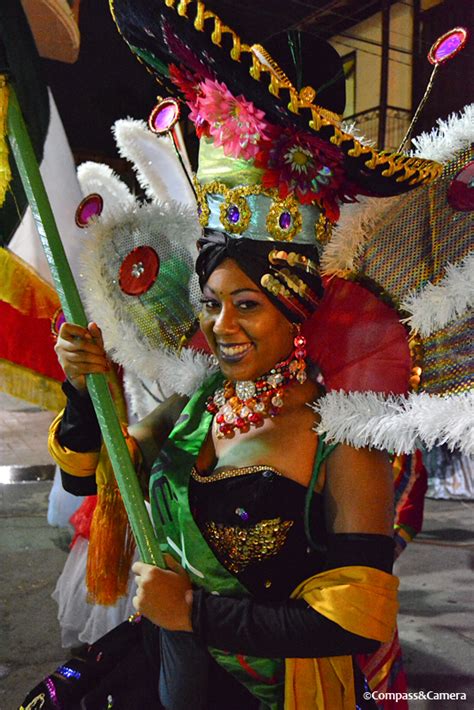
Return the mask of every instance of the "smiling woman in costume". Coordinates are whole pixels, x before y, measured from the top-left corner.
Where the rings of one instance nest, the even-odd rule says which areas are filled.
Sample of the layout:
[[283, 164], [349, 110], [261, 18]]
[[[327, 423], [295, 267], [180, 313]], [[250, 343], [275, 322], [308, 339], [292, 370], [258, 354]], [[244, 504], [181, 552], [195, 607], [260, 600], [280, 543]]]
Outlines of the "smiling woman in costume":
[[[396, 580], [390, 575], [393, 552], [392, 530], [393, 490], [391, 471], [385, 454], [345, 446], [325, 447], [314, 431], [314, 414], [306, 404], [318, 398], [319, 386], [306, 372], [312, 368], [307, 362], [304, 336], [224, 251], [218, 264], [205, 264], [203, 250], [197, 264], [204, 281], [201, 326], [222, 372], [206, 383], [183, 409], [183, 398], [172, 398], [147, 421], [129, 428], [150, 464], [174, 423], [178, 421], [151, 468], [150, 498], [156, 521], [168, 543], [168, 550], [182, 560], [185, 548], [188, 574], [169, 558], [171, 572], [136, 562], [138, 589], [134, 606], [161, 629], [161, 644], [169, 657], [183, 648], [182, 640], [165, 631], [192, 632], [197, 641], [209, 646], [214, 657], [269, 707], [282, 707], [284, 688], [284, 657], [313, 659], [372, 652], [391, 633], [396, 611]], [[91, 338], [74, 326], [65, 323], [56, 348], [70, 383], [81, 391], [84, 373], [107, 369], [98, 331], [91, 325]], [[70, 391], [71, 399], [57, 434], [57, 445], [77, 451], [80, 435], [91, 442], [91, 424], [73, 412], [85, 396]], [[166, 708], [190, 707], [187, 686], [204, 695], [206, 679], [179, 676], [179, 689], [162, 679], [161, 699]], [[349, 679], [330, 703], [340, 703], [347, 692], [355, 701], [352, 659], [340, 658], [339, 663]], [[297, 694], [316, 691], [298, 676], [299, 667], [286, 670], [295, 676]], [[373, 583], [378, 589], [380, 607], [371, 621], [368, 613]], [[65, 484], [79, 493], [89, 476]], [[317, 670], [318, 682], [327, 683], [328, 671]], [[356, 668], [357, 688], [364, 687], [360, 672]], [[353, 610], [353, 603], [362, 607], [359, 620]], [[299, 586], [298, 599], [288, 599]], [[354, 581], [353, 600], [347, 588]], [[195, 670], [205, 667], [202, 657]], [[304, 520], [305, 498], [309, 515]]]
[[[309, 406], [322, 394], [314, 353], [318, 350], [315, 320], [323, 295], [318, 252], [338, 217], [340, 203], [363, 191], [392, 195], [428, 181], [438, 173], [436, 163], [380, 154], [341, 131], [338, 115], [343, 111], [344, 87], [340, 63], [333, 49], [300, 35], [270, 47], [243, 45], [230, 28], [199, 4], [173, 3], [115, 1], [114, 10], [117, 26], [134, 51], [158, 73], [161, 82], [185, 98], [201, 142], [196, 188], [203, 230], [196, 267], [202, 292], [201, 328], [220, 368], [189, 400], [175, 395], [129, 432], [140, 449], [141, 470], [149, 472], [149, 494], [157, 535], [168, 553], [168, 570], [136, 562], [137, 588], [134, 606], [154, 624], [161, 643], [160, 699], [166, 709], [232, 707], [236, 680], [248, 689], [244, 707], [333, 710], [375, 707], [354, 656], [372, 651], [392, 637], [396, 622], [398, 581], [393, 576], [393, 482], [387, 455], [380, 451], [326, 443], [315, 431], [315, 415]], [[68, 379], [69, 402], [52, 435], [52, 454], [64, 462], [63, 452], [89, 452], [101, 445], [98, 430], [88, 411], [84, 375], [107, 369], [106, 358], [97, 325], [86, 330], [65, 323], [55, 348]], [[406, 392], [411, 361], [402, 327], [394, 376], [386, 371], [387, 391]], [[94, 473], [84, 467], [78, 478], [76, 465], [64, 474], [65, 485], [78, 492], [94, 483]], [[216, 697], [209, 675], [216, 663], [225, 674]], [[370, 331], [375, 343], [385, 327], [380, 323]], [[307, 66], [318, 71], [312, 81], [304, 74]]]

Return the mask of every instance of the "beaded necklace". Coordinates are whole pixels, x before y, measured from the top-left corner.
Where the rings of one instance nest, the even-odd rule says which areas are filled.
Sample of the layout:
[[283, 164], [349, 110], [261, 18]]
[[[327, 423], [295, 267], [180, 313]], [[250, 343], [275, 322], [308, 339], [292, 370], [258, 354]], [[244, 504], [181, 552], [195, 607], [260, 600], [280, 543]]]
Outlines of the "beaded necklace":
[[294, 382], [302, 384], [307, 380], [306, 365], [305, 337], [299, 334], [294, 339], [295, 350], [287, 359], [279, 363], [269, 372], [254, 381], [225, 381], [222, 387], [217, 389], [213, 396], [209, 397], [206, 404], [206, 409], [214, 415], [218, 438], [232, 438], [237, 430], [244, 434], [252, 427], [258, 427], [262, 425], [265, 418], [277, 416], [284, 404], [283, 396], [287, 387]]

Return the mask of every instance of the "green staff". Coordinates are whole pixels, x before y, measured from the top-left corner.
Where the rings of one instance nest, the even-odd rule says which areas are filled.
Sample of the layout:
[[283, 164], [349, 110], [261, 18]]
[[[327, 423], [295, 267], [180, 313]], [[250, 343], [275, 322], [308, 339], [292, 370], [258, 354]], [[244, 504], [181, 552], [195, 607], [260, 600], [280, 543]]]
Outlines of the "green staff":
[[[15, 159], [59, 297], [67, 320], [87, 328], [87, 319], [61, 240], [41, 176], [38, 165], [13, 87], [10, 84], [7, 126], [8, 139]], [[166, 567], [149, 518], [134, 468], [121, 429], [105, 376], [101, 374], [88, 374], [87, 385], [97, 416], [101, 430], [132, 529], [142, 560], [147, 563]]]

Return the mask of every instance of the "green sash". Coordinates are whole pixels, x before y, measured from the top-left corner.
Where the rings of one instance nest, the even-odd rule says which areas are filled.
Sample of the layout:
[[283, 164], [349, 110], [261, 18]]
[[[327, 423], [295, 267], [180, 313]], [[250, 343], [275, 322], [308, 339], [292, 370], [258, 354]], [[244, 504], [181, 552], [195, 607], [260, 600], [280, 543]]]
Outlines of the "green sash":
[[[203, 537], [192, 516], [189, 505], [188, 488], [190, 473], [211, 426], [212, 416], [205, 408], [206, 400], [222, 382], [222, 375], [218, 373], [203, 384], [184, 409], [167, 442], [153, 466], [150, 481], [150, 499], [153, 519], [162, 550], [172, 555], [186, 570], [195, 585], [209, 592], [238, 598], [249, 596], [249, 591], [219, 562]], [[285, 663], [283, 658], [269, 659], [231, 654], [214, 648], [209, 648], [210, 653], [224, 669], [231, 673], [249, 689], [251, 693], [272, 710], [282, 710], [284, 703], [284, 679]], [[319, 466], [323, 458], [319, 455]]]

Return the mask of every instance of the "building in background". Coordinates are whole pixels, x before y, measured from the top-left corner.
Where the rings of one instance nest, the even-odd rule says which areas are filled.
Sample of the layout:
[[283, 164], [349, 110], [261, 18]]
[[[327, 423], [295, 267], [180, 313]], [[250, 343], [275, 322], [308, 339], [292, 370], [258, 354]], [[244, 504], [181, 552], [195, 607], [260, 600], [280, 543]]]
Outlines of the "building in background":
[[[328, 12], [336, 13], [338, 9], [350, 18], [356, 6], [364, 6], [377, 11], [351, 26], [345, 26], [329, 40], [345, 60], [348, 93], [345, 118], [355, 123], [363, 136], [381, 148], [394, 151], [399, 147], [418, 104], [424, 94], [432, 68], [426, 57], [430, 47], [439, 36], [456, 26], [473, 27], [474, 5], [470, 0], [412, 0], [392, 3], [386, 0], [373, 3], [335, 2], [326, 4]], [[439, 71], [429, 100], [414, 130], [414, 135], [432, 128], [438, 118], [444, 118], [453, 111], [459, 111], [465, 104], [474, 100], [474, 52], [472, 38], [463, 51]]]
[[388, 150], [397, 149], [409, 125], [412, 113], [413, 39], [413, 6], [404, 2], [399, 2], [387, 7], [389, 18], [388, 49], [388, 63], [386, 80], [386, 103], [380, 100], [385, 87], [381, 87], [382, 76], [383, 32], [383, 13], [380, 11], [338, 35], [331, 38], [331, 43], [345, 60], [347, 83], [347, 97], [345, 117], [348, 121], [353, 121], [362, 135], [375, 144], [380, 145], [379, 130], [382, 112], [385, 112], [385, 129], [383, 141], [383, 147]]

